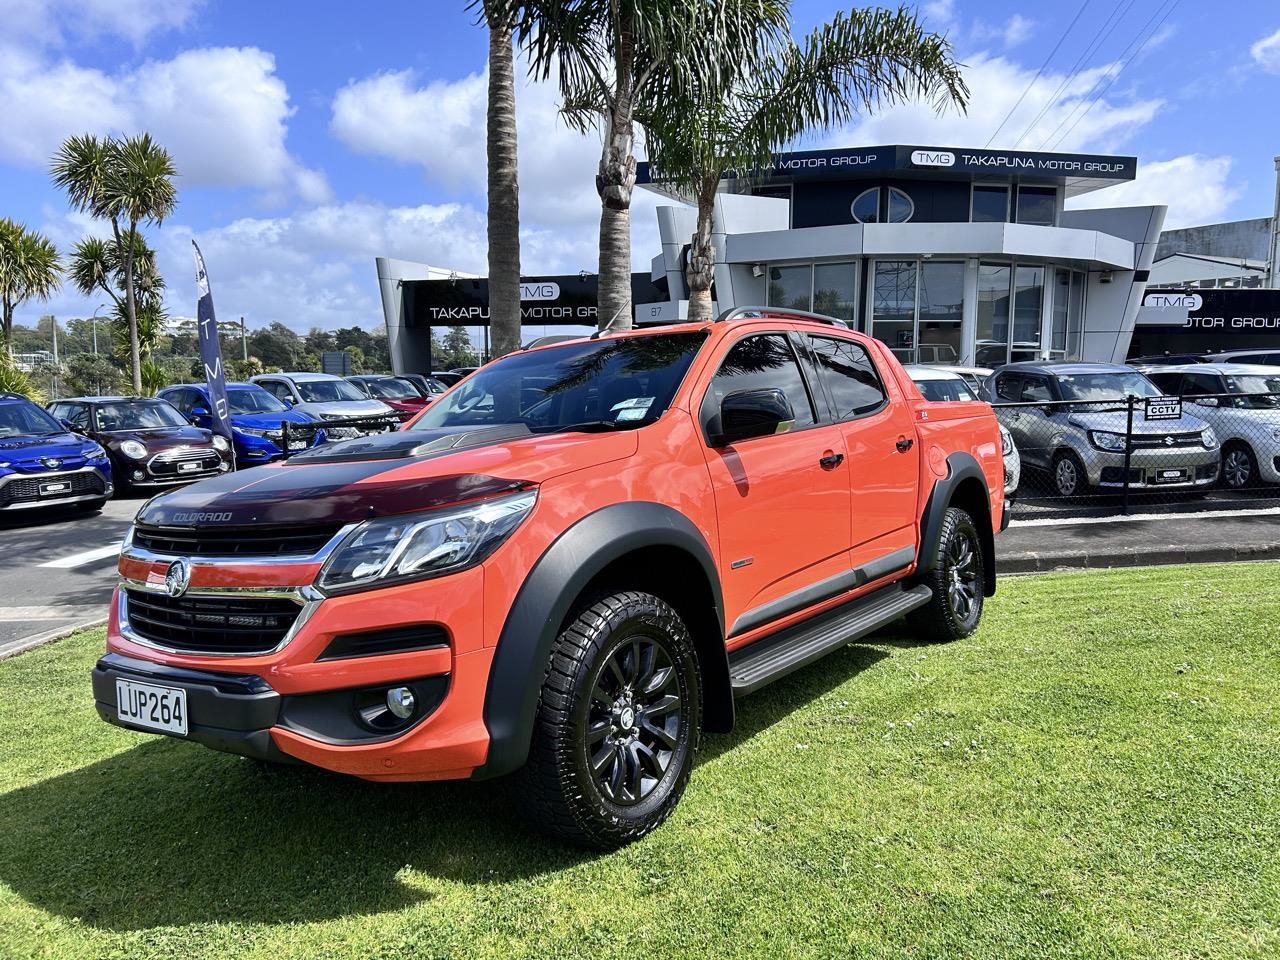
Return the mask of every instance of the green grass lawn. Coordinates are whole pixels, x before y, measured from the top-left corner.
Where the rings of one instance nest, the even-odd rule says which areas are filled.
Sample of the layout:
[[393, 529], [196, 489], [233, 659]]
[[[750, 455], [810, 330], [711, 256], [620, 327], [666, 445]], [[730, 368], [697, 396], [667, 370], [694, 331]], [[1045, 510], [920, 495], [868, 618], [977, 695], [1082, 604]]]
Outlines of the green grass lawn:
[[977, 637], [944, 647], [919, 647], [891, 635], [849, 648], [739, 704], [739, 731], [706, 739], [685, 800], [665, 827], [621, 853], [595, 855], [559, 848], [524, 830], [510, 811], [519, 801], [503, 784], [374, 785], [308, 772], [265, 778], [248, 761], [106, 726], [94, 714], [86, 673], [103, 646], [101, 629], [0, 663], [0, 957], [250, 957], [271, 958], [811, 956], [816, 957], [1217, 957], [1280, 956], [1280, 565], [1167, 568], [1005, 580]]

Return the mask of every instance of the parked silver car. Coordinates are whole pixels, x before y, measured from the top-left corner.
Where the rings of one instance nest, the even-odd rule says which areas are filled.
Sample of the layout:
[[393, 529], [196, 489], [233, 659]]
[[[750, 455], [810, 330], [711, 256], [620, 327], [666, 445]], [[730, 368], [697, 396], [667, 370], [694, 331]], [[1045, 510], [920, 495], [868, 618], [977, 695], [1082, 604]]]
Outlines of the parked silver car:
[[[1056, 494], [1065, 497], [1079, 496], [1094, 488], [1121, 488], [1125, 481], [1127, 412], [1123, 401], [1126, 396], [1161, 397], [1160, 389], [1143, 374], [1127, 366], [1091, 363], [1044, 363], [1020, 362], [996, 368], [990, 380], [991, 399], [1000, 421], [1009, 428], [1024, 464], [1047, 471]], [[1178, 419], [1147, 420], [1142, 406], [1137, 407], [1133, 419], [1128, 481], [1131, 488], [1178, 490], [1205, 488], [1217, 481], [1221, 453], [1218, 438], [1209, 423], [1185, 411]]]
[[[373, 417], [395, 418], [395, 411], [381, 401], [367, 398], [354, 385], [343, 378], [323, 373], [305, 372], [283, 372], [254, 376], [251, 380], [292, 407], [319, 420]], [[374, 426], [368, 428], [346, 427], [325, 429], [330, 439], [349, 439], [373, 432], [382, 432], [386, 427]]]
[[[972, 380], [957, 368], [912, 364], [904, 367], [925, 398], [931, 401], [978, 401], [979, 397]], [[1001, 423], [1002, 451], [1005, 474], [1004, 492], [1006, 501], [1013, 502], [1020, 482], [1021, 472], [1021, 459], [1012, 436], [1006, 427]], [[961, 368], [968, 371], [973, 371], [981, 368]]]
[[1160, 365], [1140, 368], [1166, 393], [1183, 397], [1190, 411], [1212, 426], [1222, 446], [1222, 484], [1230, 489], [1243, 490], [1263, 484], [1280, 484], [1280, 369], [1274, 366], [1233, 363], [1196, 363], [1181, 365]]

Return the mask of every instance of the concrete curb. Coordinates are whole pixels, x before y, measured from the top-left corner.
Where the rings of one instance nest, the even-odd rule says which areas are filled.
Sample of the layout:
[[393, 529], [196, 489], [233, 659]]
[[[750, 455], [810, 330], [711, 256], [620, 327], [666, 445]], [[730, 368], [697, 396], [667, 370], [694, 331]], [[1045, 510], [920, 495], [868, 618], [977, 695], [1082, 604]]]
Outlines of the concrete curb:
[[1280, 560], [1280, 543], [1236, 546], [1214, 545], [1170, 546], [1166, 548], [1141, 550], [1110, 549], [1095, 552], [1083, 551], [1045, 555], [1026, 553], [1003, 557], [997, 552], [997, 569], [1002, 574], [1044, 573], [1053, 571], [1204, 563], [1247, 562], [1267, 560]]
[[0, 661], [67, 637], [78, 631], [104, 625], [108, 618], [104, 615], [96, 618], [58, 627], [37, 635], [25, 637], [5, 644], [0, 644]]

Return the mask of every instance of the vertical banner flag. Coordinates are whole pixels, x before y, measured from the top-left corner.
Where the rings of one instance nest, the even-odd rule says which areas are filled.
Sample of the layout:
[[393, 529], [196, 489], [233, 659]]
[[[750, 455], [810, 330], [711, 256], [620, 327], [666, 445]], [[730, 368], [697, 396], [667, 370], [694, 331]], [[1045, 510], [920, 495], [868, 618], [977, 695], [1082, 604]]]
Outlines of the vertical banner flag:
[[197, 310], [198, 342], [211, 408], [212, 431], [225, 437], [229, 444], [233, 443], [232, 433], [218, 330], [210, 287], [204, 262], [199, 248], [193, 238], [197, 285], [199, 296]]

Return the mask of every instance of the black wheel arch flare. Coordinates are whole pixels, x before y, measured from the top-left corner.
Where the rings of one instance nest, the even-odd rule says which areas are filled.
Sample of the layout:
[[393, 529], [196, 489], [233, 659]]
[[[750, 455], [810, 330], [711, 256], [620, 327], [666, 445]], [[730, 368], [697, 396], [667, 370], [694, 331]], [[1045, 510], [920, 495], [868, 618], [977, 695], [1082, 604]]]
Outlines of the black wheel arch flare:
[[978, 461], [969, 452], [957, 451], [947, 457], [948, 473], [946, 477], [936, 480], [927, 500], [921, 520], [921, 534], [917, 572], [922, 573], [932, 569], [935, 564], [937, 553], [936, 549], [946, 509], [951, 506], [963, 508], [972, 514], [981, 539], [984, 559], [984, 596], [992, 596], [996, 589], [996, 568], [993, 530], [990, 512], [990, 494], [985, 475]]
[[614, 504], [597, 510], [571, 525], [546, 549], [525, 578], [501, 630], [489, 676], [483, 714], [490, 741], [486, 762], [472, 774], [477, 779], [499, 776], [516, 770], [527, 760], [540, 690], [555, 639], [581, 596], [603, 571], [629, 554], [656, 548], [674, 549], [688, 555], [704, 575], [714, 609], [715, 636], [691, 623], [702, 673], [705, 729], [728, 730], [733, 726], [733, 704], [724, 639], [724, 618], [721, 585], [711, 550], [699, 530], [684, 514], [664, 504], [637, 501]]

